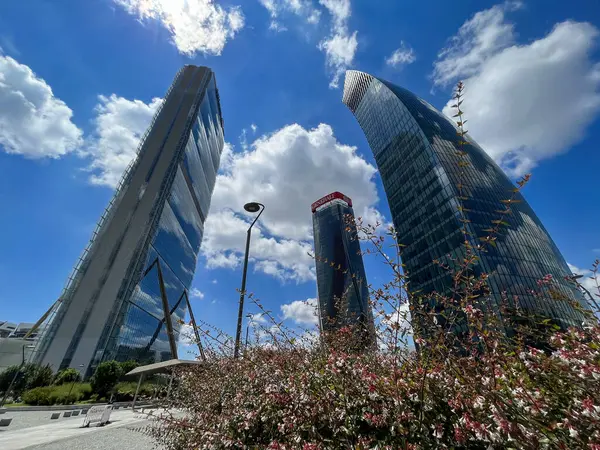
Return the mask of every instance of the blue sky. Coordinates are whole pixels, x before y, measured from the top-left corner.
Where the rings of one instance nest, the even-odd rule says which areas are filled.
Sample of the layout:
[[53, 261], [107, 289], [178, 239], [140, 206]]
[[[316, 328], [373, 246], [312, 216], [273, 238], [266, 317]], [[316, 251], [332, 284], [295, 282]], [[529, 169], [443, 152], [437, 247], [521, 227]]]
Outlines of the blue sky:
[[[406, 87], [443, 110], [458, 79], [466, 80], [466, 109], [471, 134], [513, 177], [531, 170], [534, 177], [524, 193], [570, 264], [583, 271], [600, 254], [598, 182], [600, 123], [600, 52], [599, 47], [600, 5], [594, 0], [567, 3], [538, 0], [502, 3], [487, 1], [435, 2], [332, 0], [116, 0], [68, 1], [32, 0], [27, 2], [7, 1], [0, 3], [0, 142], [0, 320], [35, 321], [58, 296], [73, 265], [85, 245], [140, 137], [178, 69], [185, 64], [207, 65], [215, 71], [223, 108], [227, 146], [193, 286], [200, 293], [192, 299], [196, 317], [234, 333], [246, 222], [241, 206], [248, 200], [262, 201], [267, 206], [253, 243], [248, 287], [279, 317], [293, 324], [308, 320], [304, 300], [316, 297], [314, 270], [306, 252], [311, 246], [310, 202], [338, 189], [354, 199], [356, 214], [389, 221], [389, 211], [368, 145], [356, 121], [341, 102], [344, 69], [363, 70]], [[387, 272], [374, 260], [366, 259], [368, 280], [376, 284], [383, 282]]]

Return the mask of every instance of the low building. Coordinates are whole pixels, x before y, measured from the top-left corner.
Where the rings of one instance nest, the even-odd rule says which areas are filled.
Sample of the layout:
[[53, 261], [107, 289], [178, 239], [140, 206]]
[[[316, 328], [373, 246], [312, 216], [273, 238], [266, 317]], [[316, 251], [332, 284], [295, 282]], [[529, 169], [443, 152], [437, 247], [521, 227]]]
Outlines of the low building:
[[[19, 323], [9, 337], [12, 338], [23, 338], [31, 331], [35, 324], [27, 322], [22, 322], [24, 323]], [[35, 339], [38, 335], [43, 326], [41, 326], [27, 337], [31, 340]]]
[[17, 327], [17, 324], [11, 322], [5, 321], [0, 321], [0, 338], [7, 338], [13, 332], [14, 332]]
[[28, 361], [34, 346], [34, 341], [28, 339], [14, 338], [7, 337], [5, 338], [0, 338], [0, 373], [10, 366], [19, 365]]
[[24, 361], [28, 362], [37, 340], [38, 335], [44, 329], [44, 324], [32, 333], [28, 335], [35, 324], [27, 322], [15, 323], [5, 321], [0, 323], [0, 372], [13, 365], [21, 365]]

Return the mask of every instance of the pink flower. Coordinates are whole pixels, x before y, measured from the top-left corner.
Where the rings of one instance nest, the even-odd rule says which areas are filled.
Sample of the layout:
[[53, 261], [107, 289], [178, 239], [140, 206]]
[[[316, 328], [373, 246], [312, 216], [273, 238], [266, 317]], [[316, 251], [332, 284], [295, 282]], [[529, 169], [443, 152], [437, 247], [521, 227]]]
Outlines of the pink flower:
[[457, 442], [460, 444], [464, 443], [466, 440], [466, 435], [463, 430], [455, 426], [454, 432], [454, 436]]
[[305, 443], [302, 448], [302, 450], [318, 450], [319, 447], [315, 444], [309, 443]]

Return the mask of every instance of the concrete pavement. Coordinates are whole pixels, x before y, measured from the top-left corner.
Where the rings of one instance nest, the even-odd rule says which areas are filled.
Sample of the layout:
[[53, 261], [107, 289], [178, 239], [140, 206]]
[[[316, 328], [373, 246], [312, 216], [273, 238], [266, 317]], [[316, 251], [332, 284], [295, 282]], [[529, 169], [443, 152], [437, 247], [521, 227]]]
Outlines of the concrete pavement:
[[0, 432], [0, 449], [5, 450], [19, 450], [34, 446], [41, 446], [68, 439], [87, 436], [89, 440], [102, 439], [101, 435], [95, 436], [105, 430], [115, 429], [130, 426], [141, 426], [144, 422], [148, 423], [149, 416], [140, 412], [134, 412], [130, 410], [118, 410], [112, 412], [110, 418], [111, 423], [102, 427], [92, 425], [88, 428], [81, 428], [84, 418], [80, 416], [79, 420], [73, 419], [60, 422], [51, 422], [47, 424], [22, 429], [12, 430], [8, 428]]

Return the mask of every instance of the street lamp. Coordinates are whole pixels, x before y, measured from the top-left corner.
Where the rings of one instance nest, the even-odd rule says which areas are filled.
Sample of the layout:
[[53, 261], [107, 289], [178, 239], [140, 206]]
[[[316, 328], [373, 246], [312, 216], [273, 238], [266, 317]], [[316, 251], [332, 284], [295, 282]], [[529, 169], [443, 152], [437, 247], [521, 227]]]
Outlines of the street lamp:
[[3, 396], [1, 403], [0, 401], [0, 406], [1, 408], [4, 404], [7, 398], [9, 393], [10, 393], [18, 375], [25, 364], [25, 348], [35, 348], [35, 346], [34, 345], [30, 345], [24, 344], [22, 347], [22, 362], [12, 379], [10, 384]]
[[253, 213], [260, 212], [258, 214], [248, 229], [247, 234], [245, 254], [241, 289], [240, 296], [238, 317], [234, 353], [234, 358], [237, 358], [239, 354], [241, 336], [243, 309], [246, 285], [247, 267], [249, 252], [249, 248], [252, 228], [266, 207], [263, 204], [255, 202], [251, 202], [244, 205], [244, 209], [248, 212]]

